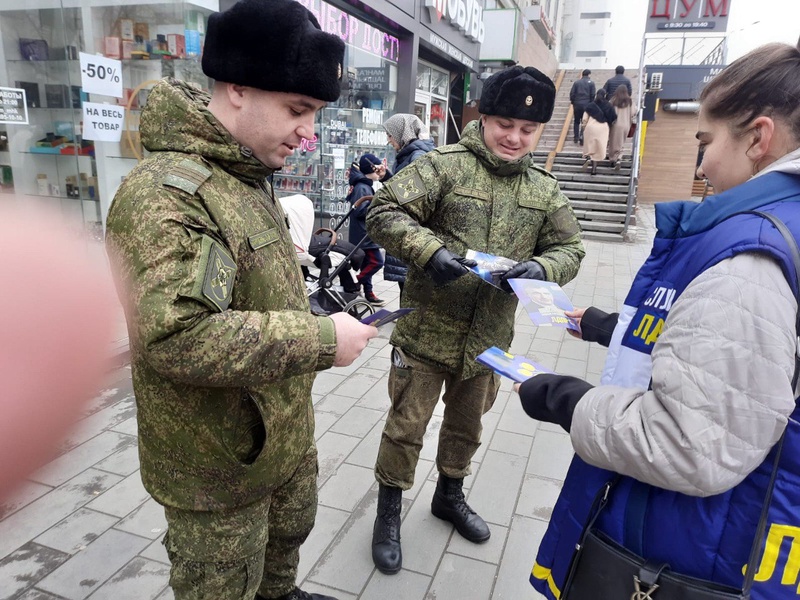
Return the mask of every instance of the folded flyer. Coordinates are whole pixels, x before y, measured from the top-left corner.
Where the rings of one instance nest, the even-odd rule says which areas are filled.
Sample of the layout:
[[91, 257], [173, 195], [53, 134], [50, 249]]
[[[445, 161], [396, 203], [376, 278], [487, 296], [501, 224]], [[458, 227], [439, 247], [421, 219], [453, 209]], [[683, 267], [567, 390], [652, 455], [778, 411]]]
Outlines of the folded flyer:
[[542, 365], [523, 356], [516, 356], [506, 352], [497, 347], [492, 346], [477, 357], [476, 360], [480, 363], [492, 369], [498, 373], [520, 383], [536, 375], [544, 373], [553, 373], [553, 371]]
[[498, 256], [469, 249], [466, 253], [465, 258], [474, 260], [478, 263], [477, 266], [469, 268], [471, 271], [485, 281], [500, 289], [501, 277], [506, 272], [518, 262], [505, 257]]
[[380, 309], [374, 313], [362, 319], [361, 322], [365, 324], [369, 324], [378, 327], [389, 323], [415, 310], [414, 308], [401, 308], [394, 311], [390, 311], [386, 309]]
[[509, 283], [512, 289], [519, 299], [534, 324], [538, 326], [548, 326], [561, 327], [576, 331], [580, 331], [578, 324], [574, 319], [565, 315], [565, 311], [572, 311], [574, 307], [565, 292], [557, 283], [530, 279], [510, 279]]

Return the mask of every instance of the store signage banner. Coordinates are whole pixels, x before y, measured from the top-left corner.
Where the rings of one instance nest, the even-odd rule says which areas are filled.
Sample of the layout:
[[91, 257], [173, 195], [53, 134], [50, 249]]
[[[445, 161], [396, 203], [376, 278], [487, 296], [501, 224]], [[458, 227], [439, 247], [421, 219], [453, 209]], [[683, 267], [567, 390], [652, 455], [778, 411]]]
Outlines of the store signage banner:
[[320, 0], [296, 0], [302, 5], [308, 9], [318, 20], [323, 31], [336, 35], [349, 45], [395, 63], [399, 61], [399, 39], [372, 26], [345, 12], [340, 9]]
[[125, 111], [124, 107], [114, 105], [88, 102], [83, 102], [83, 138], [89, 140], [119, 142], [121, 139]]
[[465, 37], [477, 43], [483, 43], [485, 35], [484, 10], [479, 0], [424, 0], [424, 5], [428, 10], [432, 22], [438, 22], [444, 19], [453, 27], [462, 32]]
[[474, 70], [474, 61], [460, 50], [442, 38], [431, 32], [429, 32], [429, 41], [433, 46], [469, 68]]
[[28, 117], [25, 90], [21, 89], [13, 88], [0, 87], [0, 123], [17, 124], [28, 124]]
[[120, 98], [123, 97], [121, 61], [97, 55], [80, 52], [81, 80], [84, 93], [93, 93]]
[[658, 33], [706, 30], [716, 33], [722, 33], [726, 32], [731, 0], [649, 0], [645, 33]]

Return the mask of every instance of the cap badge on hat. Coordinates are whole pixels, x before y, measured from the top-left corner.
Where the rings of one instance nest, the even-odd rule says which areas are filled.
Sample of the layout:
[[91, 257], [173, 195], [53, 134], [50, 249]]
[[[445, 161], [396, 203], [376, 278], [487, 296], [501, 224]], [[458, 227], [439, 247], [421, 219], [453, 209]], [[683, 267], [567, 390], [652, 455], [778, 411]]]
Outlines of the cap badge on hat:
[[525, 99], [525, 104], [526, 106], [530, 106], [532, 105], [534, 101], [532, 96], [530, 95], [528, 95]]
[[343, 72], [341, 63], [339, 63], [337, 67], [337, 78], [340, 79], [341, 79], [342, 75]]

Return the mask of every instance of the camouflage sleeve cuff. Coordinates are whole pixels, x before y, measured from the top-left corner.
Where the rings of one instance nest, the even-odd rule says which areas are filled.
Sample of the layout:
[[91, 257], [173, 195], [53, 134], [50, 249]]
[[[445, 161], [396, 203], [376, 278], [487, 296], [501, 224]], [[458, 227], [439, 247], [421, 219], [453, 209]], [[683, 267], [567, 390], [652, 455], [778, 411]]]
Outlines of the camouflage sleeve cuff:
[[550, 261], [542, 257], [536, 257], [533, 259], [542, 266], [545, 271], [546, 276], [546, 280], [551, 282], [555, 281], [555, 275]]
[[322, 316], [318, 318], [320, 330], [320, 352], [317, 370], [323, 370], [332, 367], [334, 363], [336, 351], [336, 339], [335, 328], [333, 320], [326, 316]]
[[416, 260], [417, 265], [422, 269], [423, 269], [435, 252], [445, 245], [438, 239], [433, 239], [432, 241], [428, 242], [418, 256]]

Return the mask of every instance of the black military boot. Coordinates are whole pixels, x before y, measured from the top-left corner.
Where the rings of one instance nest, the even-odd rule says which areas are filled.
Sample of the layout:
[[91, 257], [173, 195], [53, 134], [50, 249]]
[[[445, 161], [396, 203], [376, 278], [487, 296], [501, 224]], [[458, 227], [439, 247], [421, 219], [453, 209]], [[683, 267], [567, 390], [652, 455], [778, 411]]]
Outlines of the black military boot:
[[[273, 600], [337, 600], [336, 598], [329, 596], [320, 594], [308, 593], [303, 591], [298, 588], [296, 588], [290, 592]], [[257, 594], [254, 600], [271, 600]]]
[[402, 553], [400, 539], [400, 530], [401, 522], [400, 517], [402, 492], [400, 488], [379, 484], [379, 493], [377, 513], [374, 525], [372, 541], [372, 553], [373, 561], [378, 570], [385, 574], [395, 574], [402, 568]]
[[431, 511], [434, 516], [452, 523], [460, 535], [474, 543], [483, 543], [490, 538], [491, 533], [485, 521], [470, 508], [465, 499], [462, 487], [464, 479], [456, 479], [450, 478], [440, 473], [436, 489], [431, 506]]

